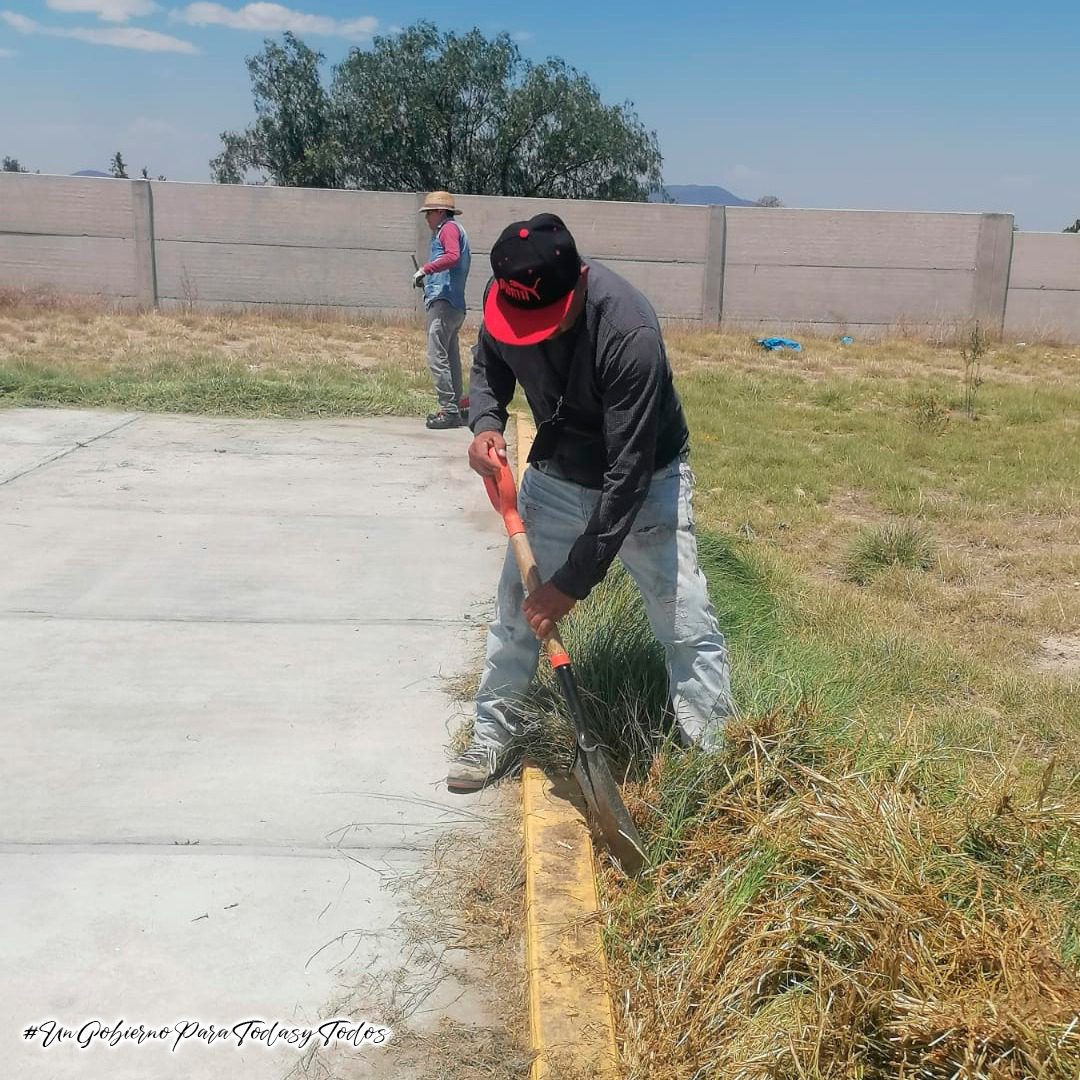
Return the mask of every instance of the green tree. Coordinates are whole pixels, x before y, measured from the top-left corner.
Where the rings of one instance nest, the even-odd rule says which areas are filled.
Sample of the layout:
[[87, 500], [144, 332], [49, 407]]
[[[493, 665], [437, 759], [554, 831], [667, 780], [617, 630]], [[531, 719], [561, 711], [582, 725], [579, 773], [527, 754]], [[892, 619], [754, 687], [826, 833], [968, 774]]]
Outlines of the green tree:
[[1064, 228], [1063, 232], [1068, 233], [1080, 233], [1080, 217], [1071, 225]]
[[110, 164], [110, 173], [113, 178], [128, 178], [127, 168], [126, 164], [123, 160], [121, 153], [117, 150]]
[[779, 197], [774, 195], [764, 195], [755, 201], [755, 206], [770, 208], [782, 208], [783, 204]]
[[380, 190], [429, 190], [442, 187], [461, 193], [546, 197], [642, 200], [661, 187], [661, 157], [655, 133], [645, 129], [630, 103], [605, 105], [591, 79], [557, 58], [531, 64], [506, 33], [489, 39], [476, 29], [460, 35], [422, 21], [393, 36], [376, 36], [369, 50], [353, 49], [334, 71], [327, 90], [319, 78], [323, 57], [287, 32], [282, 45], [267, 41], [262, 53], [249, 60], [257, 119], [247, 131], [222, 133], [223, 152], [210, 163], [215, 180], [238, 183], [251, 171], [261, 172], [275, 183]]
[[223, 151], [210, 162], [213, 179], [223, 183], [241, 183], [249, 169], [267, 173], [275, 183], [290, 186], [341, 187], [336, 136], [339, 125], [329, 97], [321, 83], [319, 69], [324, 58], [290, 33], [285, 32], [283, 45], [267, 40], [263, 52], [247, 60], [255, 102], [256, 123], [244, 133], [222, 133]]
[[0, 165], [0, 171], [8, 172], [24, 173], [30, 171], [24, 168], [16, 158], [8, 156], [4, 156]]

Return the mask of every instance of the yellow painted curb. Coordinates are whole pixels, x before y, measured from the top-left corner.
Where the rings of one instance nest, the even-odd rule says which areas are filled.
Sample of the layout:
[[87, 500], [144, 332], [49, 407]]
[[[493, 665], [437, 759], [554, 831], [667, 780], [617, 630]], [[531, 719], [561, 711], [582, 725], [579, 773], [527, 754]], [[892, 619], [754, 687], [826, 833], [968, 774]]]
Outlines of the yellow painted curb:
[[607, 1080], [618, 1076], [613, 1017], [602, 940], [590, 834], [570, 778], [553, 780], [531, 765], [524, 770], [522, 781], [526, 876], [526, 962], [532, 1047], [536, 1054], [531, 1073], [532, 1080], [562, 1080], [569, 1075]]
[[[526, 876], [526, 962], [531, 1039], [535, 1057], [530, 1080], [562, 1080], [566, 1076], [611, 1080], [618, 1076], [618, 1061], [606, 963], [602, 943], [592, 844], [579, 793], [570, 778], [552, 779], [533, 766], [525, 766], [522, 783]], [[535, 432], [529, 417], [516, 412], [516, 460], [519, 482]]]

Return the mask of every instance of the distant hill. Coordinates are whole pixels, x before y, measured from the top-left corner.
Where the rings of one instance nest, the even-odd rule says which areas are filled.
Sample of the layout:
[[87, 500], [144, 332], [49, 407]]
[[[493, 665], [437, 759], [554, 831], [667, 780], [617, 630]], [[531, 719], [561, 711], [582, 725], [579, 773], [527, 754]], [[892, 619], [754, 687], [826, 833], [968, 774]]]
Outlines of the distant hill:
[[[754, 202], [735, 195], [723, 187], [712, 185], [676, 185], [666, 184], [665, 189], [669, 196], [679, 204], [704, 205], [754, 206]], [[652, 196], [649, 201], [660, 201], [659, 196]]]
[[84, 170], [71, 174], [75, 176], [82, 176], [106, 178], [112, 178], [110, 173], [94, 170]]

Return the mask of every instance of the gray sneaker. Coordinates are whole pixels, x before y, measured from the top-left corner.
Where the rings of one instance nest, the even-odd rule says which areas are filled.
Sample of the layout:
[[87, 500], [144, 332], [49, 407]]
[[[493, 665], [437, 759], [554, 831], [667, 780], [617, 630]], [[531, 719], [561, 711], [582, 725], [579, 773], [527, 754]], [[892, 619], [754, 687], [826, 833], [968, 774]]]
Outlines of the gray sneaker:
[[508, 748], [498, 748], [474, 742], [450, 763], [447, 775], [447, 787], [454, 791], [476, 791], [497, 779], [506, 771], [511, 762], [511, 755]]

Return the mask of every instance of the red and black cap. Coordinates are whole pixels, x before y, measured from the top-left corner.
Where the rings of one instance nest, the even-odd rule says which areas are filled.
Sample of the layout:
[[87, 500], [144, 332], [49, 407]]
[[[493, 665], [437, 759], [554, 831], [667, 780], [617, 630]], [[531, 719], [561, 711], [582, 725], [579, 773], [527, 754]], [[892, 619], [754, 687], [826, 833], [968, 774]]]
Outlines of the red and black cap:
[[545, 340], [553, 334], [569, 308], [581, 273], [581, 260], [572, 236], [561, 219], [554, 214], [540, 214], [527, 221], [514, 222], [503, 231], [491, 250], [490, 258], [494, 279], [486, 298], [484, 308], [484, 325], [497, 341], [512, 345], [530, 345]]

